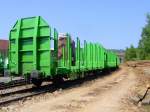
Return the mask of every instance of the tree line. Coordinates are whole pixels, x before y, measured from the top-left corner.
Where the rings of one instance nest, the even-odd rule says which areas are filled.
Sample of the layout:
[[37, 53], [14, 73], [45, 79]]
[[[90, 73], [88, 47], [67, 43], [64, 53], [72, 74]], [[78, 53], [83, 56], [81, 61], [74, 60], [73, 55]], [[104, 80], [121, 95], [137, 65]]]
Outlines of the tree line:
[[143, 27], [141, 35], [141, 39], [139, 40], [138, 47], [136, 48], [132, 45], [128, 48], [126, 48], [125, 53], [125, 59], [126, 61], [133, 60], [150, 60], [150, 14], [147, 14], [147, 18], [146, 25]]

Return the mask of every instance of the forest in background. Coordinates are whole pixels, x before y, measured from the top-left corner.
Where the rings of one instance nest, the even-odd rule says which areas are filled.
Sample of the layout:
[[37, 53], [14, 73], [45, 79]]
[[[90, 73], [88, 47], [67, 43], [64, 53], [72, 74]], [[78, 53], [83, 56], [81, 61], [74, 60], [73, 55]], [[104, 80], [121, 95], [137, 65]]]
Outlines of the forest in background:
[[147, 14], [147, 18], [146, 25], [143, 27], [141, 35], [141, 38], [138, 43], [138, 47], [136, 49], [132, 44], [130, 47], [126, 48], [125, 53], [125, 60], [127, 61], [134, 60], [132, 61], [137, 60], [150, 60], [150, 14]]

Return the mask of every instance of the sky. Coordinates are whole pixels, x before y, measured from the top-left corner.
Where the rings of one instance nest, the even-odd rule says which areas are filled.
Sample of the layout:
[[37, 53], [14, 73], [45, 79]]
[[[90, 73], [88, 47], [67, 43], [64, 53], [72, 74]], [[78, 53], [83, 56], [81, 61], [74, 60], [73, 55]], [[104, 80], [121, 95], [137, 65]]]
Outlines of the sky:
[[0, 39], [8, 39], [9, 35], [9, 32], [14, 24], [15, 24], [16, 20], [24, 17], [41, 16], [51, 27], [56, 28], [58, 32], [63, 33], [67, 32], [71, 34], [73, 39], [76, 39], [76, 36], [80, 38], [82, 45], [84, 40], [86, 40], [89, 42], [97, 42], [102, 44], [105, 48], [112, 49], [124, 49], [132, 44], [136, 47], [141, 36], [142, 29], [146, 23], [146, 15], [150, 10], [150, 0], [1, 0], [0, 3]]

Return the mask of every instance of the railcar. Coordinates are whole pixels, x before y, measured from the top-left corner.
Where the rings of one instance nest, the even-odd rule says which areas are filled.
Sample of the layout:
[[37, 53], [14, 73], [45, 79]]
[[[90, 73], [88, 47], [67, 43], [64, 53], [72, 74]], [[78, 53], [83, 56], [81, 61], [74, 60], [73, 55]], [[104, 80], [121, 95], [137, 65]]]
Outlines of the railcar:
[[[79, 38], [76, 39], [75, 57], [74, 62], [76, 63], [72, 63], [73, 61], [72, 53], [73, 51], [71, 42], [71, 38], [70, 34], [66, 33], [66, 46], [62, 46], [62, 56], [59, 60], [58, 57], [58, 33], [56, 29], [51, 27], [42, 17], [38, 16], [36, 17], [32, 17], [19, 19], [15, 24], [12, 29], [11, 29], [9, 38], [10, 42], [9, 47], [9, 68], [11, 75], [17, 76], [22, 75], [29, 79], [31, 79], [34, 84], [38, 86], [41, 85], [42, 81], [46, 79], [52, 80], [55, 82], [62, 80], [62, 78], [67, 78], [65, 79], [73, 80], [78, 78], [85, 77], [85, 76], [87, 72], [98, 71], [108, 68], [115, 68], [119, 66], [119, 61], [117, 55], [114, 53], [106, 50], [101, 44], [97, 43], [93, 43], [84, 41], [84, 44], [82, 48], [80, 42]], [[52, 43], [54, 46], [53, 51], [50, 47]]]

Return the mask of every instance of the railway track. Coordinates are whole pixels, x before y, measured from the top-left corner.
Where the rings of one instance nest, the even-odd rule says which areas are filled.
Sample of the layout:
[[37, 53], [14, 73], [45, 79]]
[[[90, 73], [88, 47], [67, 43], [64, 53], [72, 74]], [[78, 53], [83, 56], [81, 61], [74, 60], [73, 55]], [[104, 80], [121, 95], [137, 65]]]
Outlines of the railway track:
[[16, 101], [29, 97], [41, 94], [48, 92], [51, 92], [55, 90], [55, 86], [52, 84], [46, 84], [38, 88], [36, 87], [31, 86], [25, 89], [15, 91], [3, 93], [0, 94], [0, 107], [1, 107], [14, 101]]
[[30, 84], [30, 82], [25, 80], [26, 79], [22, 79], [18, 80], [12, 81], [6, 83], [4, 82], [0, 82], [0, 90], [8, 89], [9, 88], [20, 86], [28, 84]]
[[86, 79], [76, 80], [70, 81], [66, 81], [61, 84], [60, 87], [58, 87], [55, 85], [51, 83], [52, 84], [48, 83], [50, 84], [46, 84], [38, 88], [36, 87], [30, 86], [30, 85], [26, 88], [21, 88], [23, 89], [18, 88], [18, 90], [13, 91], [13, 88], [7, 92], [8, 91], [4, 92], [6, 91], [0, 93], [0, 107], [4, 106], [11, 103], [15, 101], [18, 101], [24, 99], [28, 97], [30, 97], [42, 94], [48, 92], [53, 92], [59, 89], [60, 88], [67, 89], [67, 88], [69, 89], [70, 87], [74, 87], [81, 84], [86, 80], [90, 80], [88, 78]]
[[51, 82], [45, 82], [42, 86], [38, 88], [33, 86], [32, 84], [25, 86], [24, 86], [21, 90], [20, 85], [17, 90], [14, 90], [14, 88], [9, 88], [12, 89], [8, 91], [4, 90], [3, 91], [5, 92], [2, 92], [2, 90], [0, 90], [0, 107], [4, 106], [13, 102], [16, 101], [24, 99], [28, 97], [30, 97], [38, 95], [49, 92], [51, 92], [51, 93], [61, 88], [64, 89], [68, 89], [74, 87], [80, 86], [83, 83], [87, 81], [89, 81], [99, 78], [97, 77], [102, 77], [106, 75], [111, 72], [101, 72], [99, 73], [95, 73], [97, 74], [90, 75], [84, 78], [74, 80], [64, 81], [65, 82], [61, 83], [59, 87], [58, 87], [54, 84]]

